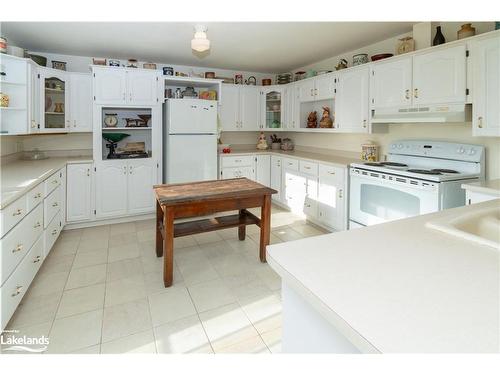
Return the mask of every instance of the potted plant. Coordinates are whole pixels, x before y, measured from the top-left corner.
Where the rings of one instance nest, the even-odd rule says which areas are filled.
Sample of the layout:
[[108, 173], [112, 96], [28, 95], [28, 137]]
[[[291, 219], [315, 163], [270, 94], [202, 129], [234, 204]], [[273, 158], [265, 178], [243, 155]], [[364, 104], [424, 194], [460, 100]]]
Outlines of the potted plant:
[[274, 134], [270, 136], [271, 142], [271, 148], [274, 150], [279, 150], [281, 146], [281, 138], [278, 138], [276, 134]]

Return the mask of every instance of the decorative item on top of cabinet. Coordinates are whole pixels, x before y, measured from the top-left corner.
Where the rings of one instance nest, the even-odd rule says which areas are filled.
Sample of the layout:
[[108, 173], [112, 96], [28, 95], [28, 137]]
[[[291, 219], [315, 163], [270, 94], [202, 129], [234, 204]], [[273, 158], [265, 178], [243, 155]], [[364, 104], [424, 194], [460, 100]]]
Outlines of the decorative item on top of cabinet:
[[260, 132], [260, 133], [257, 145], [256, 146], [257, 149], [262, 150], [266, 150], [268, 149], [268, 145], [266, 139], [266, 138], [263, 132]]
[[120, 61], [118, 60], [109, 60], [109, 66], [114, 67], [120, 67], [121, 65]]
[[100, 65], [105, 66], [107, 61], [105, 58], [93, 58], [93, 65]]
[[293, 141], [289, 138], [284, 138], [281, 143], [281, 149], [284, 151], [293, 151], [294, 147], [294, 145]]
[[61, 70], [66, 71], [66, 62], [58, 61], [54, 61], [53, 59], [52, 64], [52, 68]]
[[271, 79], [267, 78], [266, 79], [262, 79], [262, 86], [270, 86], [271, 84]]
[[433, 40], [433, 46], [440, 45], [446, 43], [445, 38], [441, 31], [441, 26], [437, 26], [436, 29], [436, 34]]
[[157, 67], [155, 63], [144, 63], [143, 66], [144, 69], [149, 69], [156, 70]]
[[164, 67], [162, 69], [163, 71], [163, 75], [172, 76], [174, 75], [174, 69], [171, 67]]
[[340, 70], [344, 69], [348, 67], [348, 63], [347, 60], [343, 59], [341, 59], [337, 65], [336, 64], [335, 70]]
[[307, 128], [316, 128], [317, 126], [317, 112], [315, 111], [311, 112], [310, 112], [307, 119]]
[[467, 23], [462, 25], [460, 30], [457, 31], [457, 39], [461, 39], [469, 37], [474, 36], [476, 32], [476, 30], [472, 25], [471, 23]]
[[368, 55], [365, 53], [360, 53], [362, 54], [357, 54], [353, 56], [353, 66], [361, 65], [367, 63], [368, 61]]
[[270, 136], [271, 142], [271, 148], [274, 150], [279, 150], [281, 146], [281, 142], [282, 142], [281, 138], [278, 138], [276, 134], [274, 134]]
[[127, 67], [130, 68], [138, 68], [138, 61], [135, 59], [128, 59], [128, 62]]
[[254, 85], [255, 87], [256, 83], [256, 77], [254, 76], [250, 76], [246, 81], [245, 79], [245, 84], [250, 85]]
[[399, 55], [414, 51], [415, 49], [415, 40], [411, 37], [406, 37], [398, 40], [398, 42], [396, 46], [396, 54]]
[[333, 122], [331, 117], [330, 116], [330, 108], [326, 106], [323, 107], [323, 112], [322, 117], [319, 123], [319, 127], [322, 128], [332, 128], [333, 126]]
[[304, 71], [299, 71], [297, 72], [296, 72], [294, 77], [294, 81], [298, 81], [304, 79], [305, 77], [306, 72]]
[[234, 82], [235, 80], [235, 84], [243, 84], [243, 75], [241, 74], [236, 74], [235, 77]]
[[371, 56], [371, 61], [376, 61], [391, 57], [394, 55], [391, 53], [380, 53], [382, 54], [378, 54]]
[[379, 145], [374, 144], [374, 143], [370, 141], [366, 143], [361, 145], [362, 149], [361, 156], [361, 160], [364, 160], [370, 162], [377, 162], [379, 159]]

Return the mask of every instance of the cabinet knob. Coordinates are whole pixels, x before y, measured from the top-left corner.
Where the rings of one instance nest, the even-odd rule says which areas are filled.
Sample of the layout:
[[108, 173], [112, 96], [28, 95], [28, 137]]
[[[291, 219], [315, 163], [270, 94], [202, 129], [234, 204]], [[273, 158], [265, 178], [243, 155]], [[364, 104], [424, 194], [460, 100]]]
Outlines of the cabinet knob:
[[367, 124], [367, 120], [363, 120], [363, 128], [366, 128], [367, 127], [366, 122]]
[[87, 176], [90, 176], [90, 169], [87, 169]]
[[311, 96], [314, 96], [314, 89], [311, 88], [310, 92]]
[[52, 235], [56, 235], [57, 233], [57, 229], [54, 229], [51, 233]]
[[481, 116], [479, 117], [478, 118], [478, 128], [483, 128], [483, 117]]
[[76, 125], [76, 120], [74, 120], [74, 125], [73, 125], [76, 129], [77, 123]]
[[21, 251], [23, 248], [23, 244], [18, 244], [12, 251], [12, 253], [15, 253]]
[[22, 214], [22, 209], [17, 209], [13, 214], [13, 216], [17, 216]]
[[34, 228], [37, 228], [41, 226], [41, 224], [42, 223], [38, 222], [34, 225]]
[[40, 262], [41, 258], [40, 256], [36, 256], [34, 260], [33, 259], [33, 263], [37, 263]]
[[414, 91], [414, 97], [417, 98], [418, 98], [418, 88], [415, 88]]
[[55, 201], [52, 205], [52, 207], [57, 207], [58, 205], [57, 201], [56, 203]]
[[405, 91], [405, 97], [408, 101], [410, 98], [410, 91], [411, 90], [407, 89]]
[[339, 198], [342, 198], [343, 196], [343, 190], [341, 189], [339, 189]]
[[15, 291], [10, 295], [13, 297], [15, 297], [20, 294], [23, 288], [23, 286], [16, 286], [16, 287]]

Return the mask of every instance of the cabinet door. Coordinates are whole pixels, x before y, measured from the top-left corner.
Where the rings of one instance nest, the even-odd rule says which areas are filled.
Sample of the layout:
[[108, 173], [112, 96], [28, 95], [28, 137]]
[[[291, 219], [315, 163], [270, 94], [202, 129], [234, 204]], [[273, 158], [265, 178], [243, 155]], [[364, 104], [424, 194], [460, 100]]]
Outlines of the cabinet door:
[[94, 68], [94, 72], [93, 74], [94, 78], [93, 83], [94, 101], [98, 104], [112, 105], [113, 104], [127, 104], [126, 90], [127, 92], [126, 84], [127, 82], [126, 69], [110, 68]]
[[96, 166], [96, 213], [98, 217], [109, 217], [121, 215], [125, 215], [127, 212], [127, 201], [128, 197], [127, 188], [127, 178], [128, 172], [127, 167], [127, 163], [123, 161], [112, 161], [110, 162], [105, 162]]
[[336, 110], [336, 128], [341, 132], [351, 132], [364, 133], [368, 132], [369, 108], [368, 98], [369, 68], [362, 68], [353, 71], [342, 73], [337, 76]]
[[284, 89], [284, 101], [283, 124], [283, 128], [290, 129], [295, 129], [298, 125], [299, 118], [298, 111], [299, 107], [298, 98], [298, 87], [294, 84], [288, 84]]
[[239, 90], [239, 124], [240, 130], [247, 131], [254, 131], [259, 129], [260, 121], [259, 115], [260, 113], [260, 96], [259, 87], [255, 86], [241, 86]]
[[223, 131], [235, 131], [239, 130], [240, 126], [239, 113], [239, 102], [240, 104], [239, 95], [239, 88], [237, 85], [223, 84], [221, 89], [222, 93], [222, 98], [220, 108], [220, 118], [221, 126]]
[[275, 129], [283, 127], [283, 119], [282, 117], [284, 108], [283, 93], [283, 88], [274, 86], [270, 86], [262, 90], [261, 99], [261, 118], [262, 124], [261, 126], [265, 129]]
[[139, 160], [129, 161], [127, 166], [128, 168], [128, 199], [128, 213], [132, 214], [148, 212], [153, 212], [155, 205], [155, 200], [153, 190], [153, 186], [155, 183], [155, 179], [156, 169], [154, 164], [151, 160], [145, 159], [143, 160]]
[[66, 203], [66, 221], [68, 222], [90, 220], [91, 216], [91, 183], [92, 179], [91, 174], [92, 168], [92, 164], [88, 163], [89, 164], [69, 164], [67, 167], [67, 180]]
[[283, 175], [283, 179], [284, 195], [283, 200], [286, 205], [290, 208], [292, 212], [302, 214], [303, 212], [305, 199], [307, 194], [307, 176], [297, 171], [285, 169]]
[[319, 100], [332, 99], [334, 96], [334, 87], [335, 89], [334, 80], [334, 76], [331, 74], [327, 74], [319, 76], [315, 79], [315, 87], [314, 91], [315, 95], [315, 100]]
[[255, 178], [256, 182], [269, 187], [271, 183], [270, 178], [271, 180], [271, 173], [270, 169], [271, 167], [270, 163], [271, 155], [257, 155], [255, 158]]
[[472, 120], [474, 136], [500, 136], [500, 37], [497, 37], [474, 42], [472, 50], [473, 74], [473, 116]]
[[464, 44], [454, 47], [427, 53], [415, 56], [413, 60], [413, 105], [424, 105], [450, 103], [465, 103], [466, 97], [466, 48]]
[[68, 131], [70, 118], [69, 116], [70, 110], [69, 94], [70, 90], [69, 76], [67, 72], [46, 68], [39, 68], [40, 76], [39, 88], [40, 92], [39, 98], [40, 120], [40, 132], [47, 133], [64, 132]]
[[328, 226], [337, 230], [345, 230], [345, 214], [346, 216], [345, 207], [345, 191], [343, 179], [324, 176], [320, 176], [318, 187], [318, 219]]
[[315, 82], [314, 79], [308, 79], [304, 81], [297, 83], [298, 88], [299, 92], [299, 101], [302, 102], [306, 102], [315, 100], [314, 93], [315, 86]]
[[278, 192], [272, 197], [277, 200], [281, 202], [282, 194], [281, 195], [282, 188], [282, 158], [272, 155], [271, 154], [271, 158], [270, 183], [270, 187], [276, 190]]
[[158, 81], [156, 72], [152, 71], [130, 70], [126, 70], [127, 81], [126, 85], [127, 89], [127, 98], [128, 104], [139, 105], [154, 105], [158, 104], [158, 92], [157, 87]]
[[411, 105], [412, 82], [412, 61], [411, 57], [407, 57], [390, 62], [378, 62], [371, 67], [371, 83], [370, 87], [371, 97], [371, 107], [375, 109], [380, 108], [394, 108], [407, 107]]
[[75, 132], [92, 132], [92, 95], [91, 76], [87, 74], [72, 73], [70, 77], [70, 131]]
[[35, 66], [35, 64], [28, 64], [29, 71], [30, 83], [30, 95], [29, 99], [30, 107], [30, 112], [29, 133], [38, 133], [40, 129], [40, 117], [41, 113], [40, 108], [40, 80], [38, 67]]

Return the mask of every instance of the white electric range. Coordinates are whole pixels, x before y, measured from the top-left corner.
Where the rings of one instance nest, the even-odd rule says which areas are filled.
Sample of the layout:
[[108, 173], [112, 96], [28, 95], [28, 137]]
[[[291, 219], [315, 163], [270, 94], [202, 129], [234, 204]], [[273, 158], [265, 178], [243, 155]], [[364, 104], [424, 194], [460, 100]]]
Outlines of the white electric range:
[[350, 167], [350, 228], [371, 225], [437, 211], [444, 209], [465, 205], [465, 194], [460, 184], [474, 181], [485, 180], [484, 146], [430, 141], [409, 140], [391, 143], [386, 162], [353, 163]]

